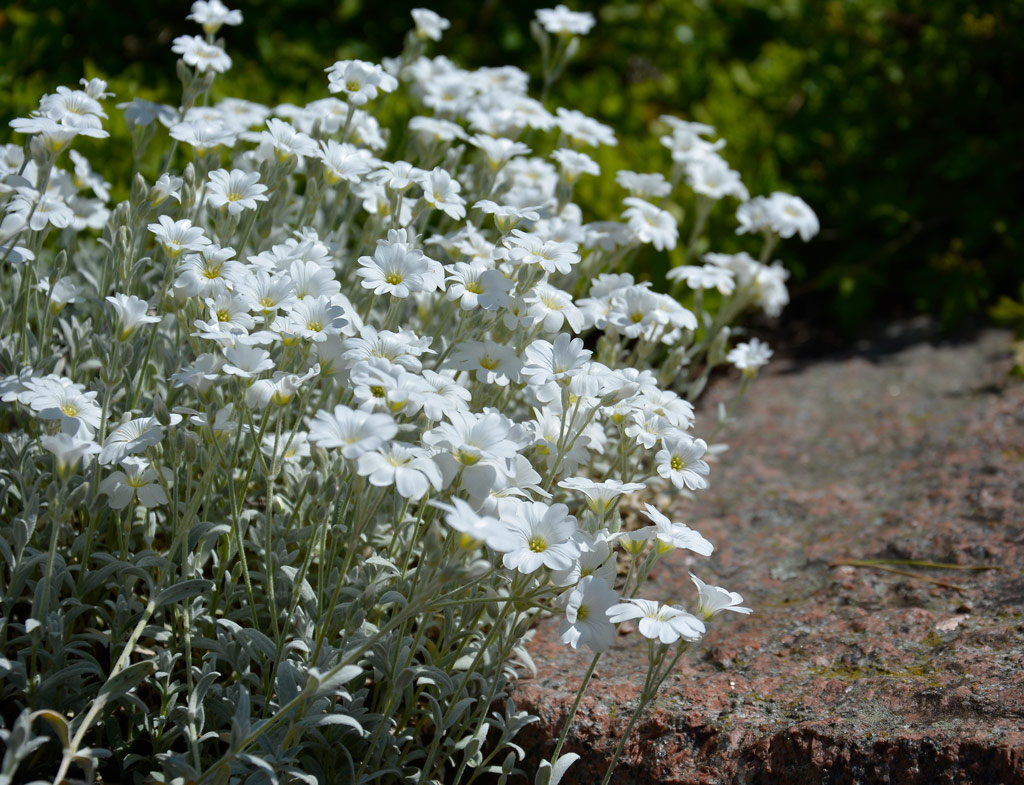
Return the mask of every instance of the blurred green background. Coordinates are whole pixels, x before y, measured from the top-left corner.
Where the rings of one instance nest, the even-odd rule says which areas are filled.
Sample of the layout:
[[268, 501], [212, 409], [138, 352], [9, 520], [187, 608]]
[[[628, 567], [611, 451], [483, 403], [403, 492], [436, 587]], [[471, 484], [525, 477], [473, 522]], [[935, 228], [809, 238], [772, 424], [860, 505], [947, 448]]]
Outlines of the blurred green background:
[[[598, 23], [548, 102], [579, 109], [617, 128], [623, 144], [600, 155], [601, 166], [667, 171], [668, 155], [647, 128], [662, 112], [714, 124], [729, 144], [723, 153], [754, 194], [783, 190], [801, 195], [818, 213], [823, 232], [812, 242], [787, 241], [778, 254], [792, 271], [793, 303], [785, 318], [802, 318], [856, 332], [878, 318], [921, 311], [935, 314], [951, 325], [1015, 291], [1024, 275], [1020, 254], [1024, 231], [1021, 209], [1024, 177], [1024, 46], [1024, 1], [956, 2], [949, 0], [664, 0], [660, 2], [571, 3], [596, 15]], [[20, 0], [0, 5], [0, 142], [10, 139], [6, 121], [31, 110], [41, 94], [86, 75], [108, 78], [120, 101], [133, 94], [177, 104], [171, 39], [198, 31], [186, 18], [189, 2], [79, 0], [51, 3]], [[323, 69], [341, 56], [372, 59], [399, 53], [415, 2], [368, 3], [361, 0], [238, 0], [245, 24], [223, 31], [235, 67], [218, 82], [217, 93], [267, 102], [304, 102], [327, 94]], [[513, 63], [538, 76], [539, 54], [528, 28], [534, 9], [555, 3], [439, 1], [430, 6], [453, 21], [443, 40], [431, 49], [467, 67]], [[85, 151], [112, 180], [126, 158], [110, 140]], [[757, 247], [730, 236], [731, 207], [717, 209], [716, 251]], [[616, 189], [581, 194], [612, 216], [621, 210]], [[660, 276], [670, 259], [643, 257], [638, 272]], [[127, 138], [120, 120], [113, 121], [114, 141]]]

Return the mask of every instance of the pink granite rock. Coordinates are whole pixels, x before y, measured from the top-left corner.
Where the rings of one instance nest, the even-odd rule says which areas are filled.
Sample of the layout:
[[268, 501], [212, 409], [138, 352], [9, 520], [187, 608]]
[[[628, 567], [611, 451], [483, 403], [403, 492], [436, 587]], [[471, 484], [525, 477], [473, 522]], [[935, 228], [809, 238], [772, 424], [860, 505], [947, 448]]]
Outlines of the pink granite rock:
[[[746, 618], [726, 613], [683, 660], [632, 734], [612, 782], [690, 785], [835, 783], [840, 784], [1024, 783], [1024, 385], [1009, 380], [1009, 334], [992, 330], [960, 344], [919, 344], [888, 354], [870, 353], [808, 364], [777, 362], [758, 381], [721, 438], [733, 446], [712, 465], [711, 488], [693, 501], [675, 499], [671, 516], [698, 529], [717, 546], [710, 560], [674, 552], [660, 563], [644, 596], [691, 605], [695, 594], [686, 571], [740, 592], [755, 612]], [[646, 667], [646, 648], [635, 633], [622, 635], [603, 659], [564, 748], [582, 755], [562, 783], [598, 783], [632, 711]], [[516, 684], [513, 700], [541, 717], [520, 741], [528, 750], [527, 770], [550, 751], [591, 656], [559, 644], [555, 618], [543, 623], [531, 648], [540, 673]], [[963, 588], [958, 589], [874, 568], [836, 565], [843, 560], [901, 559], [995, 568], [987, 571], [904, 568]], [[722, 391], [713, 388], [703, 402], [697, 436]]]

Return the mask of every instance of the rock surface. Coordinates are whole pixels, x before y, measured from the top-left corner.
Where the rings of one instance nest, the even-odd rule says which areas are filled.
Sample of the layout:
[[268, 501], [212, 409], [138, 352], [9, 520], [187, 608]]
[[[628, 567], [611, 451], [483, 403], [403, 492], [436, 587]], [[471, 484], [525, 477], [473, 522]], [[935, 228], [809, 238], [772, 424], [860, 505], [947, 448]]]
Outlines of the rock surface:
[[[992, 330], [957, 344], [918, 344], [888, 352], [876, 346], [851, 356], [806, 364], [777, 360], [759, 379], [719, 437], [733, 446], [712, 465], [712, 487], [693, 500], [675, 499], [671, 517], [696, 527], [717, 546], [709, 560], [675, 551], [660, 561], [642, 596], [692, 606], [695, 594], [686, 571], [741, 593], [755, 614], [718, 616], [705, 639], [686, 655], [634, 729], [611, 782], [722, 785], [1024, 783], [1024, 385], [1010, 380], [1009, 333]], [[634, 708], [646, 668], [646, 647], [636, 631], [621, 636], [601, 661], [564, 748], [582, 755], [562, 783], [598, 783]], [[519, 681], [512, 696], [516, 705], [542, 717], [522, 736], [528, 772], [551, 750], [591, 657], [559, 644], [556, 618], [542, 623], [531, 649], [539, 674]], [[958, 570], [884, 564], [912, 575], [838, 562], [875, 559], [946, 563], [995, 570]], [[711, 389], [702, 404], [702, 429], [723, 388]]]

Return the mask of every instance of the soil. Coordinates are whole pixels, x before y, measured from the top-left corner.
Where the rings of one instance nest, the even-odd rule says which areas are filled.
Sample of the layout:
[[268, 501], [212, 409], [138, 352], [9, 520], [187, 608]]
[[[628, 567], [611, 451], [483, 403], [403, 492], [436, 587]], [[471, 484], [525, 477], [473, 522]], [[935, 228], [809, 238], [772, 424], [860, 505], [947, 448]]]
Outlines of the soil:
[[[659, 562], [643, 596], [691, 607], [696, 596], [687, 572], [742, 594], [753, 615], [722, 614], [714, 619], [707, 637], [686, 655], [634, 729], [611, 782], [735, 785], [999, 783], [1024, 785], [1024, 386], [1011, 378], [1010, 333], [981, 329], [958, 341], [943, 339], [924, 322], [909, 322], [837, 354], [808, 360], [798, 352], [783, 352], [761, 375], [718, 438], [732, 446], [712, 463], [711, 488], [690, 499], [677, 495], [657, 500], [662, 510], [698, 529], [717, 546], [710, 559], [676, 550]], [[634, 708], [646, 668], [647, 647], [637, 632], [624, 626], [614, 647], [602, 658], [564, 749], [582, 755], [561, 781], [565, 784], [599, 782]], [[548, 619], [538, 630], [531, 648], [539, 673], [516, 684], [512, 699], [541, 719], [523, 733], [527, 772], [550, 753], [592, 654], [572, 651], [557, 640], [558, 619]], [[697, 435], [736, 381], [727, 379], [709, 389], [699, 408]]]

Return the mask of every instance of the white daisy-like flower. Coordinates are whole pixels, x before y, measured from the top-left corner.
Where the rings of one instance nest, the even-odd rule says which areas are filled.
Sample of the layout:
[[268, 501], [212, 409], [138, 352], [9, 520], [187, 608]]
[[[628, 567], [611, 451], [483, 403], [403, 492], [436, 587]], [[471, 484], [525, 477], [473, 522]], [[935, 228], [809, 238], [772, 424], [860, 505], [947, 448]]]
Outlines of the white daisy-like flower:
[[116, 293], [115, 295], [106, 297], [106, 301], [110, 303], [116, 312], [120, 326], [119, 340], [126, 340], [140, 325], [160, 323], [161, 318], [155, 315], [151, 316], [147, 313], [150, 307], [148, 302], [134, 295], [128, 295], [121, 293]]
[[507, 305], [511, 299], [509, 293], [514, 284], [499, 270], [493, 268], [483, 261], [458, 262], [445, 268], [449, 271], [448, 284], [445, 294], [446, 299], [454, 301], [458, 299], [461, 310], [470, 310], [479, 307], [489, 310], [496, 310]]
[[537, 265], [547, 272], [568, 274], [581, 258], [578, 252], [578, 246], [574, 243], [548, 240], [535, 234], [530, 234], [514, 228], [504, 242], [507, 249], [507, 259], [515, 265]]
[[614, 131], [611, 127], [603, 124], [577, 110], [571, 110], [560, 107], [556, 111], [557, 123], [560, 129], [573, 144], [594, 147], [603, 145], [616, 146], [617, 142]]
[[379, 448], [396, 435], [398, 429], [392, 417], [385, 413], [373, 413], [352, 409], [339, 403], [332, 412], [319, 410], [310, 424], [308, 437], [310, 442], [325, 449], [340, 448], [342, 456], [350, 460], [358, 458], [362, 453]]
[[584, 325], [583, 315], [573, 302], [570, 294], [550, 284], [538, 283], [522, 299], [528, 307], [529, 315], [542, 325], [544, 332], [553, 333], [560, 331], [564, 323], [568, 323], [573, 332], [579, 333]]
[[748, 342], [738, 344], [726, 355], [726, 360], [731, 363], [738, 369], [748, 376], [755, 376], [759, 368], [767, 364], [773, 354], [772, 349], [765, 343], [755, 337]]
[[668, 605], [661, 605], [654, 601], [638, 598], [631, 598], [609, 608], [606, 613], [610, 621], [616, 624], [628, 620], [639, 619], [638, 628], [643, 637], [659, 641], [663, 644], [670, 645], [681, 639], [689, 641], [698, 640], [705, 631], [705, 626], [700, 619], [680, 608]]
[[686, 265], [673, 268], [666, 273], [666, 278], [671, 281], [684, 281], [687, 286], [692, 289], [716, 289], [724, 295], [732, 294], [736, 285], [732, 271], [714, 264], [705, 264], [703, 265]]
[[425, 8], [415, 8], [410, 11], [414, 21], [416, 34], [420, 39], [441, 40], [443, 31], [450, 27], [450, 22], [435, 12]]
[[679, 489], [686, 488], [693, 490], [708, 488], [707, 477], [710, 471], [708, 464], [700, 458], [707, 452], [707, 443], [701, 439], [694, 439], [681, 431], [671, 435], [665, 435], [662, 440], [663, 449], [656, 454], [655, 458], [658, 474], [669, 480]]
[[463, 546], [473, 546], [482, 542], [492, 549], [502, 553], [513, 550], [517, 544], [511, 531], [497, 519], [489, 515], [482, 515], [463, 499], [453, 497], [451, 505], [432, 501], [430, 504], [446, 513], [445, 520], [449, 527], [463, 534]]
[[817, 216], [807, 203], [799, 197], [781, 192], [773, 192], [767, 200], [767, 212], [771, 227], [781, 238], [788, 238], [798, 233], [803, 241], [807, 242], [819, 233], [820, 226]]
[[207, 42], [202, 37], [182, 35], [175, 38], [173, 42], [172, 51], [181, 55], [185, 63], [195, 68], [200, 73], [210, 69], [218, 73], [226, 72], [232, 66], [232, 60], [222, 48]]
[[654, 525], [627, 532], [622, 532], [621, 539], [636, 542], [642, 542], [652, 540], [657, 540], [663, 550], [670, 550], [674, 548], [680, 548], [687, 549], [704, 556], [710, 556], [713, 551], [713, 544], [697, 532], [680, 522], [673, 522], [649, 503], [645, 503], [646, 515]]
[[278, 161], [283, 162], [298, 158], [317, 156], [319, 149], [316, 142], [308, 135], [297, 130], [290, 124], [277, 118], [271, 118], [266, 121], [267, 130], [261, 132], [258, 136], [261, 151], [267, 149], [271, 150]]
[[587, 12], [573, 12], [565, 4], [559, 4], [551, 9], [538, 9], [536, 13], [537, 19], [546, 31], [553, 34], [566, 35], [586, 35], [596, 23], [594, 16]]
[[522, 367], [522, 362], [513, 347], [492, 341], [465, 340], [459, 343], [447, 361], [450, 368], [474, 373], [477, 380], [486, 384], [494, 384], [506, 387], [510, 382], [517, 381]]
[[536, 340], [527, 346], [524, 352], [522, 374], [530, 384], [538, 386], [553, 382], [558, 382], [566, 386], [570, 378], [583, 372], [593, 353], [584, 347], [583, 339], [575, 338], [565, 333], [560, 333], [553, 343], [543, 339]]
[[727, 590], [721, 587], [706, 584], [690, 572], [691, 579], [697, 587], [699, 594], [697, 614], [705, 619], [709, 620], [722, 611], [726, 610], [742, 614], [752, 614], [752, 609], [740, 605], [743, 601], [743, 597], [738, 593]]
[[334, 185], [343, 181], [353, 184], [358, 184], [364, 174], [371, 170], [370, 157], [365, 150], [346, 143], [340, 143], [334, 140], [321, 140], [318, 156], [323, 163], [327, 184]]
[[643, 199], [635, 197], [627, 197], [623, 200], [627, 207], [622, 216], [627, 219], [629, 227], [636, 239], [642, 243], [650, 243], [658, 250], [673, 250], [676, 246], [678, 235], [678, 227], [675, 218], [667, 211], [659, 208]]
[[391, 243], [379, 241], [373, 256], [363, 256], [358, 258], [358, 264], [362, 267], [355, 273], [363, 279], [361, 285], [365, 288], [373, 290], [375, 295], [389, 294], [398, 298], [405, 298], [416, 292], [424, 291], [427, 287], [425, 279], [428, 272], [428, 266], [422, 251], [408, 248], [404, 243]]
[[269, 200], [265, 193], [268, 187], [258, 182], [260, 177], [259, 172], [246, 172], [236, 168], [229, 172], [223, 168], [210, 172], [206, 195], [207, 202], [215, 208], [225, 207], [230, 214], [235, 215], [246, 209], [257, 209], [257, 202]]
[[732, 196], [742, 201], [749, 199], [749, 192], [742, 182], [739, 173], [733, 170], [718, 154], [704, 156], [687, 164], [686, 173], [686, 181], [695, 192], [717, 200], [728, 196]]
[[556, 570], [569, 568], [579, 553], [579, 547], [571, 537], [576, 531], [576, 518], [568, 514], [568, 508], [563, 504], [548, 505], [543, 502], [525, 502], [512, 496], [499, 501], [500, 520], [510, 531], [517, 546], [504, 554], [503, 563], [505, 567], [528, 575], [543, 566]]
[[91, 436], [99, 427], [102, 415], [102, 408], [95, 402], [98, 392], [84, 392], [81, 386], [59, 377], [48, 376], [40, 378], [31, 378], [23, 382], [23, 390], [17, 398], [32, 409], [40, 419], [60, 421], [62, 432], [70, 435]]
[[[136, 497], [141, 506], [151, 508], [167, 503], [168, 499], [164, 490], [159, 482], [156, 470], [152, 468], [147, 460], [135, 457], [126, 457], [119, 463], [124, 471], [119, 470], [112, 473], [100, 483], [99, 491], [108, 496], [109, 506], [115, 510], [125, 509]], [[165, 482], [170, 482], [173, 478], [173, 472], [162, 466], [160, 470]]]
[[333, 93], [344, 92], [349, 103], [358, 107], [377, 97], [378, 91], [391, 92], [399, 86], [396, 78], [388, 73], [379, 65], [359, 60], [341, 60], [326, 69], [329, 79], [329, 90]]
[[560, 640], [575, 649], [584, 644], [596, 652], [603, 652], [611, 646], [615, 638], [615, 628], [607, 614], [608, 609], [617, 603], [619, 598], [603, 578], [593, 575], [588, 575], [566, 594], [563, 601], [565, 617], [559, 629]]
[[237, 10], [230, 10], [219, 0], [195, 0], [191, 7], [191, 12], [186, 18], [202, 25], [205, 33], [213, 35], [225, 24], [234, 26], [242, 23], [242, 12]]
[[452, 219], [457, 220], [464, 218], [466, 214], [465, 201], [459, 194], [461, 187], [459, 183], [453, 179], [448, 171], [441, 167], [435, 167], [432, 171], [423, 174], [420, 179], [420, 184], [423, 189], [423, 200], [435, 209], [442, 211]]
[[194, 226], [190, 220], [186, 219], [175, 221], [168, 215], [160, 215], [157, 223], [150, 223], [147, 227], [171, 258], [175, 259], [185, 251], [199, 251], [212, 243], [206, 236], [202, 227]]
[[666, 197], [671, 191], [671, 185], [661, 173], [638, 173], [628, 170], [618, 170], [615, 180], [617, 184], [629, 191], [631, 196], [647, 200], [654, 198]]
[[582, 492], [587, 497], [587, 505], [596, 515], [603, 515], [612, 509], [620, 496], [642, 490], [647, 486], [642, 483], [624, 483], [615, 479], [609, 479], [599, 482], [583, 477], [571, 477], [558, 482], [559, 487]]
[[73, 475], [80, 460], [87, 466], [91, 457], [100, 451], [100, 446], [90, 439], [85, 439], [65, 433], [59, 433], [54, 435], [43, 434], [40, 438], [40, 443], [43, 448], [54, 455], [58, 476], [65, 479]]
[[587, 154], [566, 148], [561, 148], [552, 152], [551, 157], [559, 164], [563, 179], [570, 184], [576, 182], [582, 174], [600, 175], [600, 166]]
[[246, 379], [251, 379], [263, 372], [274, 368], [274, 362], [270, 357], [270, 353], [258, 347], [245, 344], [237, 344], [223, 349], [226, 360], [222, 367], [223, 373]]
[[357, 458], [357, 473], [362, 476], [366, 476], [370, 484], [380, 487], [394, 487], [398, 494], [404, 498], [416, 500], [423, 498], [432, 488], [437, 491], [442, 488], [443, 478], [437, 465], [430, 457], [426, 450], [411, 445], [398, 442], [392, 442], [378, 449], [364, 452]]
[[[149, 447], [156, 445], [162, 438], [163, 430], [155, 416], [131, 419], [121, 424], [109, 434], [99, 452], [98, 461], [101, 465], [115, 464], [128, 456], [143, 452]], [[181, 416], [174, 413], [172, 423], [180, 422]]]

